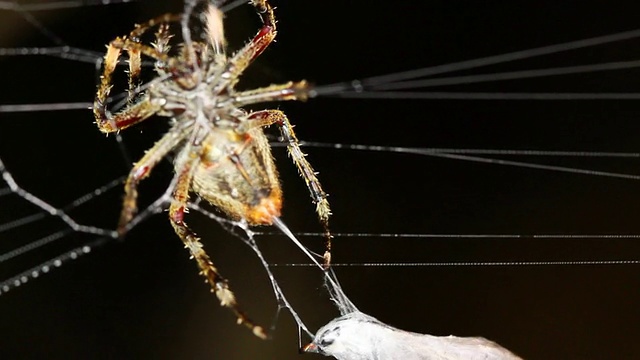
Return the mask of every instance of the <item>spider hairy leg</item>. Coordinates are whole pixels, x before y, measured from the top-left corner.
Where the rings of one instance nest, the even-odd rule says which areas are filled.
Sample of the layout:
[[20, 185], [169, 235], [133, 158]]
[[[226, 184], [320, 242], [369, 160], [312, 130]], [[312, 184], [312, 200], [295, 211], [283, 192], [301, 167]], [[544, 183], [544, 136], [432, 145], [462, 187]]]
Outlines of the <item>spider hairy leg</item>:
[[[140, 37], [146, 32], [155, 26], [160, 25], [157, 33], [156, 34], [157, 44], [162, 44], [165, 39], [161, 36], [166, 36], [168, 23], [180, 21], [183, 16], [180, 15], [168, 13], [152, 19], [142, 24], [136, 24], [134, 30], [130, 31], [129, 38], [132, 42], [140, 43]], [[139, 84], [138, 80], [141, 70], [141, 52], [137, 49], [133, 48], [128, 51], [129, 55], [129, 79], [128, 100], [130, 104], [134, 99], [135, 94], [139, 93]], [[153, 46], [162, 53], [166, 54], [168, 50], [161, 47]]]
[[313, 201], [316, 205], [316, 212], [325, 231], [325, 240], [326, 250], [324, 256], [324, 264], [325, 268], [329, 268], [331, 261], [331, 242], [332, 236], [329, 227], [329, 217], [331, 213], [330, 207], [327, 199], [328, 195], [323, 190], [317, 175], [313, 168], [306, 158], [306, 154], [300, 149], [299, 142], [287, 117], [282, 111], [276, 110], [265, 110], [252, 113], [249, 117], [251, 121], [250, 126], [261, 127], [265, 127], [274, 124], [278, 125], [284, 142], [286, 142], [288, 151], [301, 176], [305, 181]]
[[[147, 55], [160, 61], [166, 61], [168, 57], [165, 50], [146, 46], [139, 42], [139, 38], [147, 31], [157, 25], [181, 20], [181, 15], [173, 14], [165, 14], [135, 26], [126, 39], [116, 38], [107, 47], [107, 52], [104, 59], [104, 69], [94, 103], [93, 110], [97, 125], [102, 132], [108, 133], [120, 130], [139, 122], [154, 114], [159, 109], [146, 101], [142, 101], [136, 105], [132, 105], [134, 95], [137, 93], [138, 79], [141, 69], [141, 54]], [[111, 88], [112, 75], [118, 62], [121, 50], [127, 51], [129, 58], [129, 79], [128, 102], [130, 107], [112, 117], [107, 113], [106, 104]]]
[[[128, 91], [128, 103], [132, 103], [135, 95], [139, 92], [139, 78], [141, 70], [141, 52], [137, 49], [133, 48], [128, 51], [129, 57], [128, 64], [129, 62]], [[136, 24], [134, 29], [130, 32], [129, 37], [133, 42], [140, 43], [140, 37], [148, 30], [159, 24], [166, 24], [172, 22], [180, 21], [181, 16], [173, 14], [165, 14], [163, 15], [152, 19], [142, 24]]]
[[169, 215], [170, 221], [175, 231], [198, 264], [201, 275], [205, 277], [205, 281], [211, 286], [211, 290], [217, 297], [221, 305], [232, 310], [236, 317], [238, 324], [242, 324], [251, 330], [253, 334], [262, 339], [267, 339], [268, 335], [263, 327], [256, 325], [239, 307], [234, 294], [231, 290], [226, 279], [222, 277], [208, 255], [204, 250], [199, 238], [192, 232], [184, 221], [184, 217], [186, 210], [193, 173], [199, 163], [201, 149], [188, 146], [178, 155], [179, 167], [178, 178], [173, 195], [173, 200], [169, 208]]
[[268, 2], [267, 0], [252, 0], [251, 3], [255, 8], [257, 12], [261, 18], [264, 25], [271, 27], [275, 32], [276, 26], [276, 22], [275, 17], [272, 6]]
[[[163, 54], [167, 54], [171, 48], [169, 44], [172, 36], [169, 32], [169, 28], [168, 24], [161, 24], [155, 34], [156, 41], [152, 45], [156, 50]], [[166, 64], [159, 61], [156, 61], [154, 69], [158, 74], [162, 75], [166, 74]]]
[[[325, 269], [330, 266], [331, 258], [332, 236], [329, 227], [328, 220], [331, 213], [326, 193], [322, 189], [316, 173], [306, 159], [306, 155], [301, 150], [291, 124], [285, 114], [276, 110], [266, 110], [254, 113], [250, 116], [251, 122], [249, 127], [264, 127], [274, 124], [279, 126], [283, 139], [287, 142], [289, 154], [298, 168], [301, 175], [304, 178], [313, 200], [316, 205], [316, 211], [324, 228], [326, 250], [323, 256]], [[290, 82], [285, 84], [273, 85], [267, 87], [240, 92], [234, 98], [234, 106], [240, 106], [250, 104], [276, 101], [295, 100], [306, 101], [312, 88], [305, 80], [298, 82]]]
[[120, 53], [123, 49], [127, 51], [135, 50], [143, 54], [157, 59], [163, 61], [167, 61], [167, 55], [160, 52], [152, 47], [146, 46], [127, 39], [117, 38], [108, 45], [107, 52], [104, 59], [104, 69], [94, 102], [93, 110], [97, 125], [102, 132], [107, 133], [118, 131], [140, 122], [146, 119], [157, 112], [161, 109], [161, 103], [153, 102], [147, 97], [143, 98], [138, 102], [113, 115], [109, 114], [106, 107], [107, 100], [112, 87], [111, 82], [112, 78], [112, 74], [117, 64]]
[[306, 101], [312, 88], [305, 80], [297, 82], [290, 82], [283, 84], [272, 85], [267, 87], [249, 90], [240, 92], [234, 95], [234, 105], [240, 107], [250, 104], [279, 101], [288, 101], [293, 100], [302, 101]]
[[127, 100], [128, 104], [132, 104], [134, 100], [135, 96], [139, 91], [139, 78], [141, 70], [141, 55], [139, 51], [135, 50], [131, 50], [129, 53], [129, 58], [128, 62], [129, 66], [128, 77], [128, 93]]
[[240, 49], [229, 61], [224, 72], [228, 74], [228, 81], [220, 83], [219, 88], [232, 88], [237, 82], [241, 75], [247, 68], [273, 41], [276, 35], [276, 21], [272, 6], [265, 0], [255, 0], [250, 2], [255, 8], [263, 23], [263, 26], [250, 42]]
[[148, 176], [156, 165], [172, 150], [175, 148], [182, 139], [178, 130], [171, 131], [166, 134], [150, 149], [146, 153], [132, 168], [125, 182], [124, 190], [125, 194], [123, 205], [117, 230], [119, 235], [122, 236], [129, 230], [128, 225], [137, 212], [137, 198], [138, 194], [137, 189], [139, 182]]
[[179, 22], [182, 18], [182, 14], [177, 14], [167, 13], [147, 21], [141, 24], [136, 24], [134, 30], [131, 31], [129, 35], [132, 38], [138, 38], [150, 29], [156, 26], [170, 23], [175, 22]]

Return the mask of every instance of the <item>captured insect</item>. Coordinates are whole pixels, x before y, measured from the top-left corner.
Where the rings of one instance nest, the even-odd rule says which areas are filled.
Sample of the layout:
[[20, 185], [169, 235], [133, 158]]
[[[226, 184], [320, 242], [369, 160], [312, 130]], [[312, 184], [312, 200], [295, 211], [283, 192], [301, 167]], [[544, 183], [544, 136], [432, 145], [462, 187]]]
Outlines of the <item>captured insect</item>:
[[410, 332], [395, 328], [359, 311], [355, 311], [332, 320], [320, 329], [313, 340], [303, 348], [303, 352], [332, 356], [339, 360], [397, 359], [410, 360], [428, 360], [432, 359], [453, 360], [521, 360], [521, 358], [492, 341], [478, 337], [435, 336]]
[[[235, 313], [238, 323], [244, 324], [258, 337], [267, 338], [265, 330], [251, 321], [239, 307], [229, 286], [204, 250], [196, 234], [190, 230], [184, 220], [190, 192], [195, 193], [235, 220], [244, 220], [250, 225], [270, 225], [281, 215], [282, 193], [277, 171], [264, 128], [274, 124], [279, 127], [282, 139], [287, 144], [288, 152], [306, 183], [326, 235], [325, 267], [329, 265], [331, 244], [328, 220], [331, 213], [327, 199], [315, 172], [302, 152], [287, 116], [279, 110], [246, 111], [241, 108], [250, 104], [289, 100], [306, 100], [312, 88], [304, 81], [292, 82], [239, 92], [234, 88], [244, 71], [273, 41], [276, 35], [276, 22], [273, 9], [267, 0], [250, 1], [262, 21], [262, 27], [250, 41], [232, 56], [226, 56], [221, 10], [209, 4], [205, 14], [206, 41], [192, 41], [188, 28], [189, 15], [196, 2], [187, 2], [185, 14], [165, 14], [135, 27], [128, 36], [116, 38], [109, 43], [104, 60], [104, 67], [93, 108], [97, 126], [104, 133], [117, 132], [157, 115], [171, 118], [171, 128], [132, 168], [125, 182], [125, 196], [118, 227], [119, 235], [126, 233], [137, 211], [137, 186], [163, 158], [171, 152], [175, 153], [171, 203], [169, 207], [169, 219], [176, 233], [180, 237], [222, 305], [229, 308]], [[129, 94], [126, 108], [111, 114], [106, 107], [112, 85], [112, 77], [122, 51], [129, 56]], [[157, 77], [142, 87], [139, 83], [143, 55], [154, 60]], [[174, 53], [170, 47], [170, 23], [181, 23], [183, 41]], [[140, 38], [151, 29], [156, 29], [154, 42], [147, 46]]]
[[325, 271], [325, 286], [341, 315], [320, 328], [313, 337], [312, 341], [299, 350], [305, 353], [315, 353], [341, 360], [399, 359], [408, 360], [521, 360], [521, 358], [507, 349], [492, 341], [479, 337], [435, 336], [407, 331], [396, 328], [360, 311], [343, 291], [333, 270]]

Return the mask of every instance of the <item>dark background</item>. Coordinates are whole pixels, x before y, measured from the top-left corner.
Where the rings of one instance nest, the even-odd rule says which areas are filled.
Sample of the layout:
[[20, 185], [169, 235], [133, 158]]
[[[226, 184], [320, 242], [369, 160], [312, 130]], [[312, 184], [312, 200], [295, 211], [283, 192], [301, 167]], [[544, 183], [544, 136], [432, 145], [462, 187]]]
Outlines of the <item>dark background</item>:
[[[162, 213], [137, 226], [126, 238], [0, 297], [0, 358], [298, 359], [295, 325], [289, 316], [281, 315], [272, 341], [260, 341], [238, 325], [209, 293]], [[361, 310], [385, 322], [407, 330], [437, 335], [482, 336], [496, 341], [527, 359], [638, 359], [638, 265], [580, 266], [336, 267], [345, 292]], [[309, 157], [331, 197], [334, 233], [407, 234], [640, 234], [638, 192], [636, 181], [501, 166], [398, 153], [308, 148]], [[596, 7], [579, 1], [418, 1], [275, 1], [280, 33], [277, 41], [246, 75], [245, 87], [302, 79], [325, 84], [493, 55], [634, 29], [640, 26], [631, 1], [605, 2]], [[301, 140], [342, 143], [415, 147], [637, 152], [640, 112], [637, 101], [556, 101], [364, 100], [323, 98], [307, 102], [276, 105], [289, 115]], [[0, 156], [20, 185], [58, 208], [128, 171], [114, 138], [107, 139], [96, 130], [90, 111], [0, 113]], [[386, 262], [390, 263], [607, 260], [638, 259], [638, 240], [594, 238], [407, 238], [336, 236], [333, 260], [338, 263]], [[93, 64], [37, 56], [31, 57], [0, 57], [0, 104], [92, 101], [97, 75]], [[181, 11], [181, 2], [142, 1], [137, 3], [35, 12], [31, 14], [69, 45], [100, 52], [113, 37], [127, 33], [134, 24], [167, 11]], [[230, 280], [243, 307], [262, 325], [271, 322], [277, 308], [265, 273], [249, 249], [210, 220], [193, 213], [189, 219], [219, 268]], [[639, 71], [623, 71], [441, 88], [445, 91], [527, 92], [637, 92]], [[275, 272], [291, 302], [313, 331], [337, 315], [322, 288], [321, 274], [313, 268], [275, 268]], [[469, 74], [635, 60], [640, 41], [623, 42], [463, 72]], [[274, 149], [285, 192], [284, 220], [294, 232], [320, 232], [303, 182], [281, 148]], [[0, 10], [0, 47], [56, 45], [13, 11]], [[505, 159], [615, 172], [638, 173], [637, 159], [501, 156]], [[69, 212], [79, 223], [113, 228], [119, 214], [120, 187]], [[47, 219], [0, 234], [3, 252], [65, 228], [59, 221]], [[159, 118], [122, 133], [129, 154], [136, 159], [166, 130], [166, 120]], [[93, 237], [75, 233], [25, 259], [0, 265], [3, 278]], [[228, 39], [235, 49], [255, 33], [258, 24], [248, 5], [227, 16]], [[258, 243], [272, 263], [305, 263], [305, 259], [283, 236], [261, 236]], [[0, 224], [38, 211], [17, 196], [0, 197]], [[172, 174], [167, 162], [141, 188], [143, 204], [162, 194]], [[321, 237], [302, 237], [306, 245], [321, 252]]]

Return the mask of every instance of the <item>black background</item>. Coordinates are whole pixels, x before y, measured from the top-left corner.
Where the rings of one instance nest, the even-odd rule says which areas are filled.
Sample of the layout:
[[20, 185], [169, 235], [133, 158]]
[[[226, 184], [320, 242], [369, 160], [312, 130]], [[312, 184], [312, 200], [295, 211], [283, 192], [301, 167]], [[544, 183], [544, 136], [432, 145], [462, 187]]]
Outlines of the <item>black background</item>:
[[[290, 317], [281, 315], [272, 341], [260, 341], [238, 325], [209, 293], [163, 215], [156, 215], [135, 228], [123, 242], [116, 242], [0, 298], [0, 358], [297, 359], [296, 329]], [[346, 293], [361, 310], [399, 328], [436, 335], [482, 336], [496, 341], [527, 359], [632, 359], [640, 357], [637, 345], [640, 296], [637, 265], [590, 266], [336, 267]], [[309, 157], [331, 197], [334, 233], [409, 234], [638, 234], [639, 205], [636, 181], [493, 165], [407, 154], [308, 148]], [[487, 56], [634, 29], [639, 25], [632, 1], [602, 2], [598, 7], [578, 1], [413, 1], [278, 1], [279, 39], [246, 74], [244, 86], [251, 87], [299, 79], [325, 84]], [[276, 105], [289, 115], [301, 140], [341, 143], [416, 147], [638, 152], [639, 110], [637, 101], [553, 101], [369, 100], [322, 98], [307, 102]], [[0, 114], [0, 156], [21, 186], [58, 208], [128, 171], [114, 140], [98, 133], [88, 110]], [[639, 259], [637, 239], [430, 238], [335, 237], [335, 263], [391, 262], [559, 261]], [[38, 56], [32, 57], [0, 57], [0, 104], [92, 101], [97, 75], [93, 64]], [[111, 38], [128, 32], [133, 24], [167, 11], [181, 11], [181, 2], [140, 1], [136, 3], [33, 12], [34, 17], [69, 45], [100, 52]], [[189, 219], [222, 272], [229, 278], [243, 307], [260, 323], [269, 324], [277, 310], [269, 284], [253, 253], [215, 223], [195, 214]], [[639, 71], [623, 71], [441, 88], [446, 91], [529, 92], [635, 92], [639, 84]], [[295, 308], [313, 331], [337, 315], [322, 288], [321, 274], [313, 268], [275, 268], [275, 272]], [[635, 60], [640, 41], [623, 42], [463, 72], [469, 74]], [[296, 232], [320, 232], [305, 186], [281, 148], [274, 149], [285, 192], [284, 221]], [[0, 10], [0, 47], [55, 45], [15, 12]], [[505, 159], [616, 172], [638, 173], [636, 159], [501, 156]], [[112, 228], [119, 214], [119, 188], [69, 212], [79, 223]], [[166, 120], [159, 118], [123, 133], [128, 152], [135, 160], [166, 130]], [[59, 221], [47, 219], [0, 234], [3, 251], [64, 228]], [[231, 46], [237, 48], [257, 30], [258, 22], [247, 5], [228, 14], [226, 30]], [[0, 263], [0, 271], [5, 277], [93, 237], [76, 233], [20, 262]], [[283, 236], [261, 236], [258, 243], [272, 263], [305, 263], [305, 259]], [[38, 211], [16, 196], [0, 197], [0, 224]], [[164, 163], [141, 188], [143, 204], [161, 195], [171, 175], [171, 167]], [[302, 237], [307, 246], [321, 252], [321, 237]]]

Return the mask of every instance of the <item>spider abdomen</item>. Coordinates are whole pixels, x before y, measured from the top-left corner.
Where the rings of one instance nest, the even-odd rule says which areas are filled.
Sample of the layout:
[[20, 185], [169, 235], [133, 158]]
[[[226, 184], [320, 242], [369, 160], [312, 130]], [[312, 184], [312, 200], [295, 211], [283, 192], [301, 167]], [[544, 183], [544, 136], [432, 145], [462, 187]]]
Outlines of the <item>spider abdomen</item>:
[[273, 217], [279, 216], [282, 205], [282, 194], [277, 172], [268, 142], [261, 128], [252, 129], [244, 133], [238, 133], [237, 129], [214, 128], [206, 137], [203, 144], [204, 150], [193, 177], [192, 189], [199, 195], [234, 219], [244, 219], [254, 225], [267, 225], [272, 223]]

